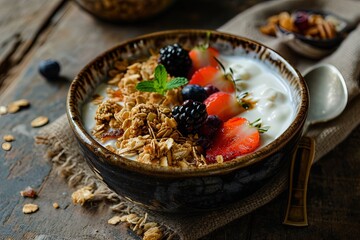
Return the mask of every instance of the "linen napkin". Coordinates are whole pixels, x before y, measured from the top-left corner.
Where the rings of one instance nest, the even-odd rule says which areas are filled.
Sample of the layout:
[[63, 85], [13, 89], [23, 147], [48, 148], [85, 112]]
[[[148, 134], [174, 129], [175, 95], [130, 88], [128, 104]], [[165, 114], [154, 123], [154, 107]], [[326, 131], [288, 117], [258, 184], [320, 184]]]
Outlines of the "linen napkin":
[[[145, 222], [156, 222], [158, 227], [151, 228], [153, 233], [157, 233], [164, 238], [181, 239], [197, 239], [258, 208], [269, 202], [286, 189], [288, 182], [288, 172], [284, 171], [257, 192], [242, 201], [232, 204], [222, 209], [194, 216], [180, 216], [149, 211], [133, 204], [118, 196], [100, 182], [89, 169], [77, 147], [73, 136], [69, 134], [70, 128], [64, 115], [41, 131], [37, 139], [38, 143], [45, 144], [48, 156], [54, 164], [54, 168], [64, 177], [71, 187], [78, 188], [85, 186], [91, 186], [93, 198], [88, 201], [101, 201], [106, 200], [114, 203], [112, 209], [130, 223], [130, 227], [145, 238], [150, 236], [151, 232], [146, 231]], [[266, 18], [281, 11], [290, 11], [296, 9], [321, 9], [333, 12], [354, 24], [358, 23], [360, 19], [360, 1], [319, 0], [315, 1], [288, 1], [278, 0], [257, 5], [245, 11], [220, 28], [219, 30], [254, 39], [267, 45], [279, 52], [301, 71], [317, 62], [301, 57], [284, 45], [279, 39], [263, 35], [258, 30], [260, 25], [264, 23]], [[360, 27], [358, 26], [345, 40], [333, 54], [319, 61], [333, 64], [341, 71], [344, 76], [349, 93], [349, 104], [341, 116], [330, 122], [313, 126], [307, 134], [316, 140], [316, 160], [318, 160], [348, 136], [348, 135], [360, 122], [359, 70], [360, 56]]]

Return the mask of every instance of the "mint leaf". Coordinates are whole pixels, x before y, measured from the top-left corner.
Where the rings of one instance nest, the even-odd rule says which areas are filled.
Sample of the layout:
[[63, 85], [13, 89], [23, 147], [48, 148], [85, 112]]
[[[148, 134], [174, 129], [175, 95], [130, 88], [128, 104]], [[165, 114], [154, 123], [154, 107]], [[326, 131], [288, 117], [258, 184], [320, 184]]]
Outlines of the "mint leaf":
[[141, 82], [140, 82], [136, 85], [136, 89], [140, 91], [147, 92], [157, 92], [157, 91], [154, 85], [154, 81], [143, 81]]
[[168, 83], [167, 78], [168, 80], [168, 75], [166, 69], [163, 65], [159, 64], [155, 69], [154, 76], [154, 80], [152, 81], [143, 81], [138, 83], [136, 87], [137, 90], [147, 92], [156, 92], [163, 95], [165, 94], [167, 90], [179, 87], [183, 85], [187, 84], [188, 80], [185, 78], [180, 77], [174, 78], [170, 81]]
[[188, 83], [188, 80], [186, 78], [180, 77], [175, 77], [177, 78], [173, 78], [170, 82], [167, 82], [166, 88], [167, 90], [179, 87]]

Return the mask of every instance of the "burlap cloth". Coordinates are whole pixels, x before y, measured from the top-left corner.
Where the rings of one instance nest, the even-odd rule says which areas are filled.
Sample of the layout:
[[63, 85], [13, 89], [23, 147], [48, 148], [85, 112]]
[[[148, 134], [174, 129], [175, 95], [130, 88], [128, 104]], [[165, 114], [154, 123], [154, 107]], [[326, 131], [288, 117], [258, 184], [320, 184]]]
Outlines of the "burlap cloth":
[[[47, 154], [53, 163], [54, 168], [64, 177], [71, 187], [76, 189], [85, 186], [92, 186], [94, 195], [93, 201], [109, 201], [113, 203], [112, 209], [121, 216], [132, 213], [140, 217], [147, 216], [146, 222], [153, 221], [158, 223], [163, 231], [165, 238], [196, 239], [206, 235], [218, 228], [262, 206], [272, 200], [288, 187], [288, 174], [286, 170], [275, 178], [264, 187], [248, 198], [219, 210], [195, 216], [176, 216], [148, 211], [134, 205], [119, 197], [100, 182], [89, 169], [78, 149], [72, 134], [65, 115], [64, 115], [42, 130], [37, 138], [37, 142], [46, 145]], [[301, 57], [286, 46], [278, 39], [261, 34], [258, 29], [268, 16], [278, 13], [283, 10], [302, 9], [321, 9], [336, 13], [356, 26], [360, 19], [360, 1], [318, 0], [316, 1], [276, 1], [266, 2], [255, 6], [243, 12], [220, 28], [219, 30], [251, 38], [263, 43], [278, 51], [295, 66], [301, 71], [318, 62]], [[343, 114], [331, 122], [316, 125], [309, 129], [308, 135], [316, 139], [316, 153], [315, 162], [346, 138], [351, 131], [357, 126], [360, 121], [359, 70], [360, 56], [360, 26], [356, 27], [334, 53], [319, 61], [334, 64], [344, 76], [349, 93], [349, 103]], [[129, 227], [135, 227], [135, 223]]]

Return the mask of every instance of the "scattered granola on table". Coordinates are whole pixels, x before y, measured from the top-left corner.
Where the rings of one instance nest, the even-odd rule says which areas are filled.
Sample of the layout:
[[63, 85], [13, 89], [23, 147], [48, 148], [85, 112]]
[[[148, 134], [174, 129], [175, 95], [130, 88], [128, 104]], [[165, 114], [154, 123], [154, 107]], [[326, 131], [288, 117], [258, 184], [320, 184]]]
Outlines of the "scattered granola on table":
[[45, 125], [49, 122], [49, 119], [45, 116], [40, 116], [36, 118], [31, 121], [31, 126], [34, 128], [41, 127]]
[[11, 143], [7, 142], [3, 142], [5, 143], [2, 143], [2, 149], [5, 151], [10, 151], [12, 147]]
[[11, 142], [15, 140], [15, 137], [13, 135], [7, 134], [9, 135], [5, 135], [3, 136], [3, 140], [7, 142]]
[[25, 204], [23, 207], [22, 211], [24, 212], [22, 213], [29, 214], [33, 213], [35, 212], [39, 210], [39, 209], [38, 205], [34, 204]]
[[31, 187], [29, 186], [24, 189], [25, 190], [20, 191], [21, 196], [31, 198], [35, 198], [37, 196], [37, 192]]

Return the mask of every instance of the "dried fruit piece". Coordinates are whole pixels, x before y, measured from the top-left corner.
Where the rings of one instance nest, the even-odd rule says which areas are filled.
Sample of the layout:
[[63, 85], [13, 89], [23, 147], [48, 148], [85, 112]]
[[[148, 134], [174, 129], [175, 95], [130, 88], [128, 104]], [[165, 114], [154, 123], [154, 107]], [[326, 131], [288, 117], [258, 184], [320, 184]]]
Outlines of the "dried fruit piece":
[[8, 142], [4, 142], [6, 143], [2, 143], [2, 149], [6, 151], [9, 151], [12, 147], [12, 145]]
[[40, 127], [46, 125], [49, 121], [49, 119], [45, 116], [40, 116], [31, 121], [31, 126], [35, 128], [38, 127]]
[[29, 186], [24, 189], [25, 190], [20, 191], [21, 196], [25, 197], [34, 198], [38, 195], [37, 194], [35, 190]]
[[14, 136], [9, 134], [10, 135], [5, 135], [3, 136], [3, 140], [7, 142], [10, 142], [15, 140]]
[[33, 213], [37, 211], [38, 211], [39, 208], [38, 205], [34, 204], [25, 204], [23, 207], [22, 211], [24, 212], [22, 213], [28, 214]]

